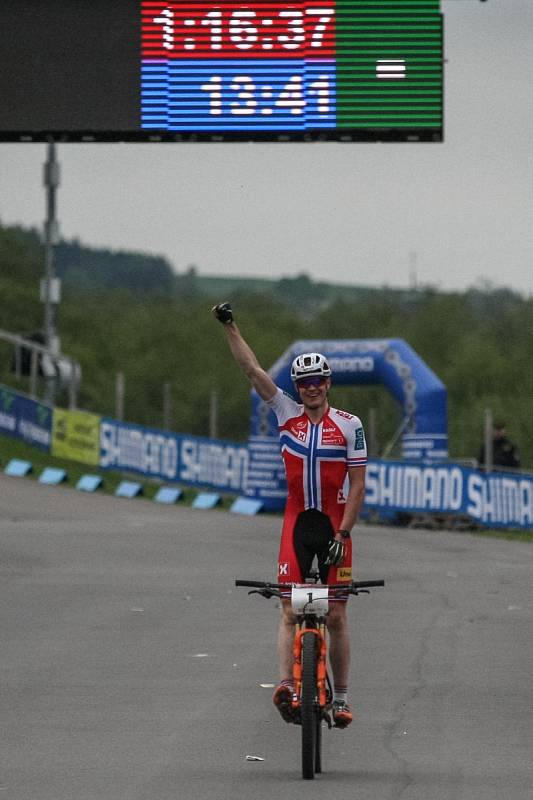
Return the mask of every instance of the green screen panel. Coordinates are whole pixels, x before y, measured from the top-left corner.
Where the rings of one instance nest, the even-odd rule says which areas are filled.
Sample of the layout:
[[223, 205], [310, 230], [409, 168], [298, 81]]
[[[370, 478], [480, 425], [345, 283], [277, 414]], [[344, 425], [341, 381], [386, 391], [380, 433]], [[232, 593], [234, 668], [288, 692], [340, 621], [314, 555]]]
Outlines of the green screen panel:
[[439, 0], [337, 0], [336, 7], [337, 128], [346, 130], [383, 128], [391, 130], [426, 130], [440, 140], [443, 125], [443, 28]]

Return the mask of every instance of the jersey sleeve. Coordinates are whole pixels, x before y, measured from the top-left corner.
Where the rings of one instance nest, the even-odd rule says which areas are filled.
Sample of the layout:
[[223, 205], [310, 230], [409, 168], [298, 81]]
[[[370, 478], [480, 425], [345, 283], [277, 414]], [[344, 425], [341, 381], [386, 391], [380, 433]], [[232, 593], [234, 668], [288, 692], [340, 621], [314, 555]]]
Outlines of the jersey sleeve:
[[278, 387], [276, 393], [272, 399], [265, 402], [274, 412], [277, 418], [279, 427], [281, 426], [290, 418], [300, 415], [302, 412], [302, 406]]
[[345, 412], [334, 410], [334, 418], [336, 423], [342, 431], [346, 442], [346, 459], [347, 467], [354, 467], [365, 466], [367, 462], [367, 449], [363, 426], [361, 420], [356, 416], [348, 414]]
[[367, 462], [367, 448], [363, 426], [360, 419], [355, 416], [349, 421], [349, 426], [347, 441], [347, 467], [354, 467], [365, 466]]

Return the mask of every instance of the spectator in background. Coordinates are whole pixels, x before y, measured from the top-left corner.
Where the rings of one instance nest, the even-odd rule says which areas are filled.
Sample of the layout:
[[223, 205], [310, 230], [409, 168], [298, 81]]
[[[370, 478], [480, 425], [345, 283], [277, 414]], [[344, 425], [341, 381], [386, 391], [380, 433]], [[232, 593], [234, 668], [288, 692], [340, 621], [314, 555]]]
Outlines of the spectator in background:
[[[504, 421], [499, 420], [494, 422], [493, 429], [493, 452], [492, 463], [494, 467], [520, 468], [520, 460], [518, 448], [506, 437], [506, 425]], [[478, 461], [481, 467], [485, 465], [485, 445], [483, 445], [480, 450]]]

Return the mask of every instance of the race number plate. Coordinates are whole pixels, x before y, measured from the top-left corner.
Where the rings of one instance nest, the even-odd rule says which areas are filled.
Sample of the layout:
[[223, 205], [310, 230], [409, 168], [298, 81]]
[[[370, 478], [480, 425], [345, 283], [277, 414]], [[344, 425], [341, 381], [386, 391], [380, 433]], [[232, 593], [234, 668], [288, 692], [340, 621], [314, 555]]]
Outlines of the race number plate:
[[318, 588], [312, 584], [307, 586], [300, 586], [292, 587], [291, 600], [292, 609], [297, 614], [308, 613], [320, 616], [327, 614], [329, 605], [328, 600], [328, 587], [322, 587]]

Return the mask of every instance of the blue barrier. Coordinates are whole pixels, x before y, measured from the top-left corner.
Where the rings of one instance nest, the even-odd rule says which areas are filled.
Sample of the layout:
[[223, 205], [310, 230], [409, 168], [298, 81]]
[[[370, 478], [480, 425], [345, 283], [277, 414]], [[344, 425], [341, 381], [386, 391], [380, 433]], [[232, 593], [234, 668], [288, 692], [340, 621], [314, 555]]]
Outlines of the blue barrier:
[[97, 490], [103, 484], [103, 480], [101, 476], [97, 475], [91, 475], [87, 474], [82, 476], [77, 483], [75, 488], [81, 491], [89, 492], [93, 492]]
[[181, 498], [182, 494], [182, 490], [178, 488], [162, 486], [158, 491], [154, 497], [154, 501], [157, 502], [167, 504], [174, 504]]
[[255, 500], [251, 498], [240, 497], [235, 500], [230, 508], [231, 512], [247, 515], [255, 515], [260, 512], [263, 507], [263, 502], [259, 500]]
[[50, 485], [57, 485], [67, 480], [67, 474], [66, 470], [60, 468], [50, 467], [46, 467], [43, 471], [39, 477], [39, 482], [43, 484]]
[[138, 496], [142, 494], [143, 488], [141, 484], [136, 482], [126, 481], [122, 481], [117, 488], [115, 492], [115, 496], [122, 497], [130, 499]]
[[199, 493], [196, 497], [191, 506], [196, 509], [201, 509], [208, 510], [213, 508], [217, 506], [221, 501], [221, 497], [219, 494], [211, 493]]
[[19, 459], [11, 459], [9, 463], [6, 466], [4, 471], [6, 475], [14, 477], [23, 477], [27, 475], [32, 471], [33, 467], [31, 463], [27, 461]]

